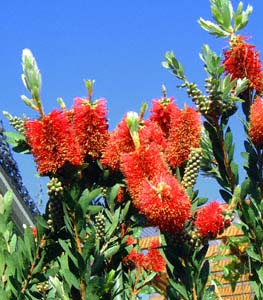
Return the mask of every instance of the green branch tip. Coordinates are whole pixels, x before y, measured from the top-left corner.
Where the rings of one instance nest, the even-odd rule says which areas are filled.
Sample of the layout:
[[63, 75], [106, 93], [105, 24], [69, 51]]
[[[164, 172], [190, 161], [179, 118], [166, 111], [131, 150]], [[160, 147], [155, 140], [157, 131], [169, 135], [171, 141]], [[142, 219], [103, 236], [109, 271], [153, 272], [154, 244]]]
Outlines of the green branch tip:
[[39, 96], [41, 88], [42, 82], [40, 71], [38, 67], [35, 59], [32, 53], [29, 49], [24, 49], [22, 52], [22, 70], [23, 68], [22, 80], [25, 86], [32, 95]]
[[211, 6], [211, 10], [212, 16], [215, 22], [211, 22], [211, 21], [200, 18], [198, 22], [200, 26], [211, 34], [217, 37], [230, 37], [236, 34], [236, 32], [242, 29], [247, 25], [249, 17], [253, 10], [253, 7], [250, 5], [247, 6], [246, 10], [243, 9], [243, 3], [239, 2], [236, 12], [234, 11], [230, 0], [210, 0]]

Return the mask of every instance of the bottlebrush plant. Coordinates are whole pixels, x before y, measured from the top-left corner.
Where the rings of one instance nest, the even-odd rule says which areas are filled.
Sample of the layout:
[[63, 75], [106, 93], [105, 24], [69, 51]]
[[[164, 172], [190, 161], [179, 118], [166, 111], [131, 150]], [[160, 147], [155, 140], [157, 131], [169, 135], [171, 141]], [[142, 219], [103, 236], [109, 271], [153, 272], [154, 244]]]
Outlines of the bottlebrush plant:
[[[218, 37], [228, 38], [231, 46], [223, 54], [223, 59], [211, 50], [207, 44], [203, 46], [201, 57], [207, 76], [205, 80], [206, 93], [202, 92], [195, 83], [188, 81], [183, 68], [172, 52], [166, 52], [164, 66], [182, 81], [181, 88], [185, 88], [188, 95], [194, 102], [193, 108], [186, 105], [177, 106], [163, 87], [163, 97], [152, 101], [149, 111], [149, 118], [144, 118], [147, 105], [143, 104], [140, 113], [128, 112], [112, 132], [108, 128], [106, 99], [91, 99], [94, 81], [86, 80], [87, 98], [76, 97], [71, 108], [67, 108], [62, 100], [58, 101], [58, 108], [46, 114], [41, 99], [41, 76], [35, 58], [29, 49], [25, 49], [22, 54], [23, 82], [31, 96], [21, 96], [24, 103], [38, 113], [35, 119], [13, 117], [10, 113], [4, 112], [17, 133], [6, 133], [14, 150], [23, 153], [31, 153], [35, 161], [40, 175], [49, 177], [48, 198], [45, 214], [36, 217], [36, 229], [27, 228], [23, 237], [17, 237], [10, 222], [11, 194], [5, 195], [0, 208], [0, 237], [3, 245], [0, 250], [0, 295], [8, 299], [89, 299], [136, 300], [140, 294], [156, 291], [165, 294], [169, 299], [202, 300], [206, 294], [211, 296], [208, 286], [209, 264], [206, 256], [210, 241], [230, 225], [235, 211], [241, 221], [240, 226], [249, 242], [246, 252], [251, 260], [251, 281], [257, 299], [262, 299], [262, 233], [262, 139], [261, 118], [263, 79], [262, 67], [258, 51], [236, 32], [244, 27], [252, 10], [249, 5], [245, 11], [241, 2], [235, 12], [229, 0], [211, 0], [211, 9], [215, 23], [199, 19], [201, 27]], [[244, 113], [245, 157], [246, 178], [240, 183], [238, 165], [235, 161], [233, 135], [228, 120], [239, 110], [240, 102]], [[199, 196], [194, 184], [200, 171], [206, 176], [216, 178], [224, 203]], [[143, 228], [149, 226], [159, 227], [161, 243], [153, 244], [145, 253], [139, 247], [138, 242]], [[158, 289], [158, 278], [167, 272], [167, 291]]]

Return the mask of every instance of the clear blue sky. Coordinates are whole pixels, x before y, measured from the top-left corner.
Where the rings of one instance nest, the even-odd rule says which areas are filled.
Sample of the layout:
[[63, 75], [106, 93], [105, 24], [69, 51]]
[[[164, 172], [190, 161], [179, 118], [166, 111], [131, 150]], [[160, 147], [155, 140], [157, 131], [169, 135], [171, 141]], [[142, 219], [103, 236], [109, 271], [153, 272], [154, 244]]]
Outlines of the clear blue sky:
[[[45, 111], [48, 112], [57, 106], [56, 99], [61, 96], [70, 108], [74, 96], [85, 96], [86, 92], [83, 79], [96, 79], [94, 97], [106, 97], [109, 111], [110, 125], [113, 129], [127, 110], [138, 110], [142, 102], [150, 103], [151, 99], [161, 97], [161, 85], [165, 84], [169, 95], [173, 95], [181, 108], [184, 102], [192, 105], [187, 96], [176, 88], [177, 80], [160, 65], [166, 50], [173, 50], [180, 61], [184, 65], [188, 78], [202, 85], [204, 74], [198, 55], [203, 44], [208, 43], [218, 54], [227, 44], [227, 40], [217, 40], [201, 29], [197, 23], [198, 18], [211, 19], [209, 0], [188, 1], [168, 0], [99, 1], [79, 0], [74, 1], [64, 0], [28, 1], [15, 0], [13, 1], [0, 1], [0, 38], [1, 42], [0, 69], [1, 92], [0, 97], [0, 111], [7, 110], [13, 115], [21, 116], [23, 112], [32, 118], [37, 115], [22, 103], [20, 95], [27, 94], [21, 80], [21, 53], [23, 48], [30, 48], [37, 59], [38, 65], [41, 70], [43, 81], [42, 95]], [[243, 31], [244, 35], [252, 36], [250, 42], [263, 50], [263, 1], [251, 0], [243, 4], [251, 4], [254, 8], [249, 24]], [[35, 177], [36, 171], [31, 157], [15, 156], [25, 183], [33, 198], [37, 198], [40, 188], [40, 180]], [[10, 129], [6, 120], [1, 117], [7, 130]], [[206, 183], [201, 185], [204, 192], [207, 187]], [[239, 0], [232, 3], [236, 7]], [[209, 191], [209, 195], [214, 196], [213, 191]]]

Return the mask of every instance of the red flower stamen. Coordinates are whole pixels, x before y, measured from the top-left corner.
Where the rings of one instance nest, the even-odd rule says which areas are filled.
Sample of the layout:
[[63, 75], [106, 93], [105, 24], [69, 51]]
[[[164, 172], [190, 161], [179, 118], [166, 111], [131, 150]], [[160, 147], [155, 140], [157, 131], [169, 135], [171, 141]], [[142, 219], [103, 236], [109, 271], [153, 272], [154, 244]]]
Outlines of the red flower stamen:
[[77, 144], [75, 143], [73, 133], [71, 126], [71, 121], [69, 120], [67, 112], [55, 110], [40, 120], [30, 120], [25, 123], [25, 134], [26, 138], [36, 162], [38, 170], [41, 175], [45, 175], [49, 173], [56, 173], [58, 169], [62, 167], [67, 161], [73, 165], [81, 165], [82, 162], [80, 156], [80, 152]]
[[173, 175], [167, 173], [156, 177], [151, 180], [145, 179], [142, 184], [141, 190], [139, 194], [139, 203], [138, 208], [147, 218], [150, 223], [155, 226], [158, 226], [161, 230], [169, 232], [174, 232], [182, 230], [186, 222], [191, 216], [190, 210], [191, 206], [190, 200], [182, 186], [181, 186]]
[[221, 204], [217, 202], [213, 201], [214, 202], [211, 202], [207, 205], [201, 208], [197, 211], [196, 218], [193, 224], [197, 227], [197, 231], [199, 235], [200, 233], [201, 238], [216, 238], [217, 235], [221, 233], [225, 227], [229, 225], [227, 220], [226, 225], [225, 222], [224, 212], [225, 210], [225, 205]]
[[169, 133], [172, 126], [173, 120], [178, 118], [180, 111], [176, 104], [173, 102], [174, 98], [172, 96], [171, 98], [167, 98], [157, 99], [152, 100], [152, 104], [151, 113], [150, 119], [158, 124], [162, 130], [166, 139], [169, 137]]
[[172, 120], [170, 132], [166, 150], [166, 157], [170, 164], [174, 168], [180, 166], [187, 160], [192, 148], [196, 148], [199, 147], [201, 136], [201, 120], [200, 115], [197, 111], [190, 107], [186, 106], [180, 113], [178, 117]]
[[263, 89], [263, 77], [262, 64], [260, 59], [259, 54], [254, 45], [249, 44], [245, 42], [245, 38], [241, 36], [237, 36], [232, 40], [230, 41], [231, 49], [224, 51], [224, 60], [223, 62], [225, 69], [226, 74], [230, 74], [232, 79], [240, 79], [247, 78], [249, 83], [250, 88], [255, 90], [261, 96]]
[[108, 130], [107, 111], [104, 99], [100, 99], [92, 103], [88, 100], [80, 98], [75, 98], [75, 103], [73, 109], [73, 123], [75, 139], [76, 143], [78, 143], [80, 147], [81, 156], [83, 160], [89, 155], [93, 160], [99, 158], [106, 145], [108, 137]]

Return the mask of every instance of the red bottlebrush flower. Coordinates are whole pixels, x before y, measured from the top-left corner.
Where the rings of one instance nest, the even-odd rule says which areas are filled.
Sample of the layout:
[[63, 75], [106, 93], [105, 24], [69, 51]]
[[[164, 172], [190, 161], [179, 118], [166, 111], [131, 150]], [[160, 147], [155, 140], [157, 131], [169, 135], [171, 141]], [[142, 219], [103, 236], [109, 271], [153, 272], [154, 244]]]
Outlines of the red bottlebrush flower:
[[66, 112], [55, 110], [40, 120], [30, 120], [25, 123], [25, 134], [26, 138], [36, 162], [38, 170], [41, 175], [45, 175], [49, 173], [54, 173], [67, 162], [71, 163], [73, 165], [81, 165], [82, 161], [81, 161], [79, 149], [74, 140], [71, 123]]
[[200, 234], [201, 238], [216, 238], [217, 235], [222, 232], [225, 227], [225, 225], [230, 225], [225, 223], [224, 213], [225, 209], [225, 205], [221, 204], [217, 202], [213, 201], [214, 202], [211, 202], [207, 205], [201, 208], [197, 211], [196, 218], [194, 222], [194, 224], [197, 228], [197, 232]]
[[201, 136], [201, 120], [200, 115], [197, 111], [187, 106], [182, 110], [180, 111], [180, 115], [172, 121], [171, 126], [168, 142], [167, 141], [166, 156], [168, 161], [173, 168], [180, 166], [187, 160], [190, 153], [191, 149], [199, 147]]
[[145, 264], [145, 257], [143, 253], [141, 253], [137, 252], [136, 248], [133, 248], [129, 254], [125, 257], [124, 257], [123, 261], [124, 263], [129, 265], [131, 262], [135, 268], [144, 268]]
[[230, 74], [232, 79], [240, 79], [247, 78], [249, 83], [250, 88], [255, 90], [259, 94], [261, 95], [263, 90], [263, 77], [262, 64], [260, 60], [258, 51], [256, 51], [255, 46], [245, 42], [245, 38], [241, 36], [237, 36], [236, 38], [230, 41], [231, 47], [229, 50], [224, 51], [224, 57], [223, 66], [224, 64], [226, 74]]
[[128, 236], [126, 243], [128, 245], [132, 245], [136, 244], [136, 240], [134, 240], [132, 236]]
[[157, 273], [164, 272], [166, 268], [166, 263], [159, 250], [159, 244], [152, 243], [149, 248], [149, 251], [145, 254], [142, 253], [137, 251], [136, 248], [132, 248], [131, 252], [123, 259], [123, 262], [128, 265], [132, 264], [137, 270], [139, 269], [150, 270]]
[[158, 249], [159, 247], [159, 243], [152, 242], [149, 248], [149, 250], [146, 256], [147, 264], [148, 262], [147, 269], [148, 269], [158, 273], [163, 272], [166, 270], [166, 264], [165, 260]]
[[104, 167], [108, 167], [115, 171], [118, 171], [120, 167], [120, 158], [123, 153], [128, 153], [134, 151], [135, 147], [132, 139], [130, 133], [126, 120], [126, 117], [124, 117], [115, 130], [110, 133], [108, 142], [104, 150], [101, 162]]
[[133, 204], [137, 207], [141, 205], [138, 201], [138, 196], [140, 192], [143, 180], [146, 178], [150, 180], [154, 177], [161, 174], [165, 174], [169, 172], [168, 166], [161, 151], [159, 145], [152, 142], [146, 147], [142, 146], [136, 151], [129, 153], [123, 154], [121, 157], [121, 169], [124, 175], [129, 190], [133, 198]]
[[140, 145], [147, 147], [147, 146], [153, 142], [156, 144], [158, 144], [160, 148], [160, 151], [166, 148], [166, 142], [163, 133], [161, 129], [156, 123], [151, 120], [146, 120], [141, 128], [140, 127], [139, 133]]
[[73, 107], [73, 125], [75, 137], [76, 142], [79, 144], [82, 159], [84, 160], [88, 155], [93, 159], [99, 158], [106, 145], [108, 137], [108, 130], [107, 111], [104, 99], [99, 99], [92, 103], [88, 100], [80, 98], [75, 98], [75, 103]]
[[[117, 172], [120, 168], [121, 157], [123, 154], [132, 152], [135, 150], [135, 146], [131, 136], [130, 131], [127, 124], [126, 119], [127, 116], [125, 116], [122, 121], [118, 124], [117, 128], [111, 133], [110, 132], [110, 137], [108, 143], [106, 147], [101, 161], [103, 166], [108, 167]], [[166, 145], [161, 129], [153, 122], [146, 120], [139, 130], [138, 134], [139, 134], [140, 143], [147, 145], [153, 141], [158, 144], [165, 149]]]
[[174, 119], [176, 119], [180, 113], [180, 110], [174, 102], [173, 103], [174, 98], [172, 96], [171, 98], [167, 98], [157, 99], [152, 100], [152, 104], [150, 120], [151, 120], [157, 123], [163, 131], [165, 138], [168, 138], [171, 127]]
[[263, 145], [263, 99], [262, 99], [258, 97], [253, 101], [255, 102], [251, 105], [250, 112], [249, 131], [248, 133], [251, 140], [254, 144], [254, 145], [258, 147], [262, 147]]
[[146, 217], [151, 224], [158, 227], [162, 230], [168, 232], [174, 232], [179, 231], [183, 228], [185, 223], [191, 216], [191, 211], [190, 213], [191, 205], [190, 200], [183, 187], [178, 182], [175, 177], [168, 173], [155, 177], [151, 181], [146, 179], [142, 182], [142, 186], [139, 195], [139, 209]]

